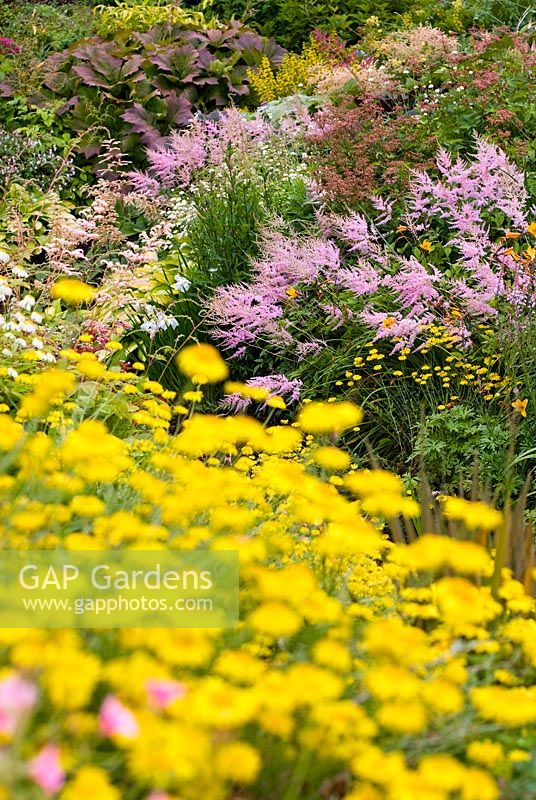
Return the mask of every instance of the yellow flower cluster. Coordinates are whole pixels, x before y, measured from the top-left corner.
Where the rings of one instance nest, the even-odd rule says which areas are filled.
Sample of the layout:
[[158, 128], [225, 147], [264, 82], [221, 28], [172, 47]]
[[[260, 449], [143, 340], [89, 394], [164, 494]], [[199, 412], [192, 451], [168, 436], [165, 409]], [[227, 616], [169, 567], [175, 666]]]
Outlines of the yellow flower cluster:
[[259, 102], [269, 102], [278, 98], [305, 91], [309, 84], [312, 70], [317, 69], [319, 65], [323, 63], [322, 57], [315, 43], [312, 41], [304, 46], [300, 54], [288, 53], [284, 56], [280, 68], [273, 70], [270, 61], [266, 56], [263, 57], [257, 70], [248, 70], [248, 78]]
[[[58, 749], [64, 777], [59, 800], [118, 800], [122, 797], [223, 800], [239, 796], [313, 798], [343, 777], [336, 796], [352, 800], [499, 800], [499, 778], [529, 786], [531, 764], [527, 734], [536, 724], [536, 647], [535, 602], [505, 569], [498, 596], [491, 593], [492, 556], [482, 545], [429, 533], [396, 545], [386, 534], [383, 520], [392, 516], [412, 517], [420, 529], [419, 508], [396, 475], [379, 470], [358, 470], [336, 442], [338, 434], [359, 424], [361, 413], [351, 402], [305, 403], [295, 425], [267, 426], [245, 416], [223, 417], [186, 412], [173, 436], [159, 408], [166, 405], [164, 389], [152, 380], [95, 366], [94, 357], [65, 351], [66, 362], [33, 381], [17, 420], [0, 414], [0, 522], [3, 548], [102, 548], [235, 550], [241, 561], [241, 620], [237, 629], [138, 629], [91, 631], [0, 629], [1, 679], [36, 687], [35, 701], [18, 724], [0, 724], [4, 745], [0, 789], [23, 799], [39, 752], [46, 743]], [[85, 390], [102, 384], [155, 404], [143, 409], [165, 424], [130, 427], [128, 440], [112, 434], [102, 421], [68, 413], [69, 424], [35, 426], [71, 401], [78, 407]], [[178, 359], [186, 374], [215, 382], [226, 378], [226, 366], [211, 349], [196, 345]], [[491, 508], [452, 499], [444, 502], [446, 514], [473, 527], [494, 527], [501, 519]], [[100, 718], [105, 697], [112, 697], [130, 731], [128, 736], [108, 736]], [[173, 691], [157, 703], [150, 687], [157, 681]]]
[[[423, 388], [432, 388], [445, 399], [437, 407], [440, 411], [453, 407], [467, 389], [477, 392], [486, 402], [504, 400], [517, 385], [501, 368], [501, 356], [497, 353], [485, 356], [478, 360], [469, 356], [467, 350], [460, 349], [460, 337], [442, 325], [432, 325], [422, 331], [427, 340], [417, 353], [413, 353], [410, 348], [404, 347], [394, 355], [382, 353], [377, 344], [369, 343], [361, 355], [355, 358], [353, 364], [354, 369], [345, 371], [345, 380], [336, 381], [336, 386], [352, 388], [363, 382], [369, 385], [375, 378], [381, 382], [405, 380], [410, 381]], [[495, 333], [489, 326], [479, 324], [478, 329], [485, 341]], [[384, 325], [388, 323], [391, 318], [386, 318]]]

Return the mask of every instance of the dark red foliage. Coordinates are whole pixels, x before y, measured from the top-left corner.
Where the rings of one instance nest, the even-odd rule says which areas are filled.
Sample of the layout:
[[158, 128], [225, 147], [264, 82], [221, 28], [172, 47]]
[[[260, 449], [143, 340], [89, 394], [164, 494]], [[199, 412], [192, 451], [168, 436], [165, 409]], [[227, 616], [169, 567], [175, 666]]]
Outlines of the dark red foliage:
[[406, 184], [412, 169], [425, 169], [432, 166], [437, 143], [432, 137], [423, 137], [421, 133], [417, 134], [415, 119], [401, 109], [395, 109], [393, 114], [387, 115], [381, 105], [373, 100], [367, 100], [356, 107], [329, 107], [317, 116], [320, 132], [310, 137], [314, 177], [324, 196], [332, 202], [350, 205], [359, 205], [370, 199], [372, 195], [403, 188]]
[[325, 60], [334, 65], [343, 65], [348, 66], [352, 65], [355, 61], [356, 56], [353, 48], [349, 47], [341, 38], [334, 33], [326, 33], [319, 30], [314, 30], [312, 36], [314, 41]]
[[487, 89], [491, 86], [495, 85], [500, 79], [500, 74], [493, 70], [488, 69], [478, 74], [476, 78], [474, 78], [473, 83], [475, 87], [481, 90]]

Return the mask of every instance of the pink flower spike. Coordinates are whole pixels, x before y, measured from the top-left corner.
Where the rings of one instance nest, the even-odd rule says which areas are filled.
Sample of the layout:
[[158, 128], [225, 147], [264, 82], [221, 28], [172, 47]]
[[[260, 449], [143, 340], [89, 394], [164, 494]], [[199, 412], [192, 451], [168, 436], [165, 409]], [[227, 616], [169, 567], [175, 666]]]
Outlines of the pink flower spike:
[[52, 795], [60, 791], [65, 781], [65, 774], [60, 762], [60, 752], [58, 747], [53, 744], [47, 744], [29, 764], [28, 774], [37, 785], [48, 795]]
[[139, 732], [139, 726], [132, 712], [122, 704], [118, 698], [113, 695], [109, 695], [104, 701], [100, 709], [99, 716], [100, 731], [107, 736], [118, 736], [131, 739], [136, 737]]
[[152, 703], [160, 709], [167, 707], [170, 703], [185, 696], [187, 692], [187, 687], [183, 684], [172, 680], [158, 679], [149, 679], [146, 683], [146, 689]]

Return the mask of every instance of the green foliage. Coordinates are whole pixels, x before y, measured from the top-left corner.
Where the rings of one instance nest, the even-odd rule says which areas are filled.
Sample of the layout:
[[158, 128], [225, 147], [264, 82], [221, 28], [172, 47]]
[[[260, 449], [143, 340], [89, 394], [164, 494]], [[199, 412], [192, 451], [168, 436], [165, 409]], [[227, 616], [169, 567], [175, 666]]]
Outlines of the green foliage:
[[[359, 30], [372, 15], [391, 26], [400, 21], [400, 14], [411, 8], [411, 0], [301, 0], [211, 0], [210, 10], [221, 19], [236, 18], [246, 20], [265, 35], [273, 36], [287, 48], [296, 51], [306, 41], [313, 30], [317, 29], [336, 33], [346, 40], [355, 42], [359, 37]], [[187, 4], [193, 6], [193, 0], [189, 0]]]
[[260, 225], [266, 221], [266, 206], [270, 204], [270, 198], [262, 198], [254, 182], [235, 175], [231, 164], [228, 164], [225, 184], [219, 180], [210, 182], [194, 198], [195, 217], [188, 234], [188, 242], [191, 261], [196, 265], [196, 270], [203, 273], [203, 282], [209, 290], [215, 286], [238, 282], [248, 277], [250, 259], [257, 254], [257, 238]]
[[75, 2], [59, 5], [54, 5], [41, 2], [26, 2], [20, 2], [3, 4], [0, 8], [0, 35], [14, 39], [21, 48], [24, 56], [40, 60], [55, 51], [61, 50], [94, 31], [95, 23], [92, 11], [85, 3]]
[[43, 60], [52, 53], [65, 48], [82, 38], [92, 34], [95, 28], [95, 20], [91, 9], [85, 3], [79, 2], [58, 5], [41, 2], [14, 2], [0, 5], [0, 35], [14, 40], [19, 50], [18, 54], [7, 59], [0, 56], [0, 83], [8, 74], [11, 92], [20, 96], [30, 96], [38, 91], [43, 77]]
[[501, 26], [521, 27], [528, 24], [534, 17], [535, 12], [534, 3], [529, 0], [450, 0], [444, 3], [438, 3], [433, 0], [419, 0], [411, 3], [404, 20], [413, 23], [428, 23], [447, 30], [464, 31], [473, 27], [491, 29]]
[[470, 486], [472, 473], [478, 474], [479, 482], [484, 485], [495, 486], [500, 484], [505, 470], [505, 455], [508, 449], [509, 438], [507, 426], [504, 419], [496, 415], [485, 414], [476, 409], [463, 405], [459, 405], [443, 411], [429, 414], [423, 422], [413, 455], [415, 461], [421, 460], [431, 485], [441, 487], [447, 492], [454, 492], [462, 485], [465, 491]]
[[528, 179], [533, 191], [536, 187], [534, 173], [536, 169], [536, 109], [529, 99], [536, 73], [536, 69], [528, 49], [531, 45], [530, 38], [520, 40], [519, 45], [511, 34], [499, 36], [480, 52], [462, 62], [450, 87], [437, 98], [436, 108], [427, 114], [420, 124], [421, 135], [426, 131], [435, 135], [439, 143], [451, 149], [464, 153], [468, 151], [475, 132], [497, 142], [514, 161], [528, 172]]
[[98, 5], [95, 9], [98, 19], [98, 34], [107, 37], [113, 36], [120, 31], [129, 33], [136, 32], [144, 32], [158, 24], [175, 24], [187, 29], [202, 30], [207, 28], [208, 24], [201, 12], [182, 8], [178, 5], [159, 3], [152, 0], [152, 2], [118, 2], [114, 5]]
[[7, 183], [14, 181], [31, 181], [39, 190], [46, 191], [52, 186], [62, 198], [72, 201], [86, 202], [87, 185], [93, 181], [92, 171], [76, 155], [78, 145], [77, 140], [66, 126], [63, 118], [56, 113], [59, 104], [43, 107], [30, 104], [22, 97], [4, 99], [0, 106], [0, 157], [2, 161], [0, 168], [0, 187], [7, 188]]
[[[265, 35], [273, 36], [288, 49], [296, 51], [314, 29], [337, 33], [345, 40], [353, 42], [358, 41], [361, 30], [372, 19], [381, 29], [388, 30], [416, 24], [431, 24], [444, 30], [461, 32], [472, 27], [494, 28], [502, 25], [515, 26], [528, 24], [534, 16], [534, 4], [529, 0], [449, 0], [439, 3], [435, 0], [210, 0], [207, 4], [207, 11], [222, 19], [235, 18], [245, 20]], [[186, 6], [198, 7], [196, 0], [186, 0]]]
[[396, 94], [375, 101], [359, 99], [354, 106], [343, 105], [322, 111], [320, 131], [312, 138], [313, 168], [329, 200], [338, 208], [343, 204], [368, 210], [367, 199], [374, 194], [383, 193], [401, 195], [413, 169], [432, 171], [438, 145], [465, 157], [473, 150], [475, 133], [498, 144], [526, 174], [527, 187], [536, 197], [536, 109], [530, 98], [536, 75], [536, 66], [532, 54], [533, 35], [502, 32], [491, 35], [475, 32], [471, 40], [462, 42], [462, 58], [455, 64], [441, 64], [425, 73], [424, 79], [419, 81], [405, 74], [402, 64], [400, 86]]

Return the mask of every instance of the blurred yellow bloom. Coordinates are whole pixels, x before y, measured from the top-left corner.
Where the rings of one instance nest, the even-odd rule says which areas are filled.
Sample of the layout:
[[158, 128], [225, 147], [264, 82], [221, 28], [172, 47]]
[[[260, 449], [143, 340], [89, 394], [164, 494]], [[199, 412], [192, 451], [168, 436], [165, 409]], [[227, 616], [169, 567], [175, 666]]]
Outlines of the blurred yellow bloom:
[[179, 370], [188, 377], [195, 383], [217, 383], [224, 380], [228, 377], [229, 371], [227, 366], [216, 349], [208, 344], [198, 343], [187, 347], [180, 351], [176, 358]]
[[339, 403], [314, 402], [303, 406], [298, 416], [298, 425], [307, 433], [339, 433], [360, 423], [363, 418], [363, 413], [359, 407], [349, 401], [337, 402]]
[[414, 734], [419, 733], [426, 728], [428, 719], [425, 707], [419, 701], [393, 701], [382, 704], [376, 716], [379, 723], [384, 727], [395, 732], [405, 734]]
[[490, 768], [503, 760], [505, 756], [502, 745], [498, 742], [487, 739], [482, 741], [474, 741], [469, 744], [466, 751], [467, 756], [470, 760]]
[[524, 725], [536, 722], [536, 689], [523, 687], [515, 688], [508, 688], [501, 686], [484, 686], [471, 689], [471, 699], [481, 718], [508, 726]]
[[286, 637], [294, 635], [302, 626], [302, 620], [299, 615], [288, 607], [281, 603], [273, 602], [267, 602], [258, 607], [250, 616], [249, 623], [253, 629], [262, 634], [273, 637]]
[[312, 460], [317, 464], [324, 469], [332, 471], [342, 471], [348, 468], [351, 460], [349, 454], [338, 448], [331, 446], [324, 446], [315, 450], [312, 455]]
[[23, 418], [41, 417], [45, 416], [53, 404], [58, 403], [63, 397], [74, 389], [75, 383], [74, 375], [57, 368], [52, 368], [40, 374], [35, 382], [33, 391], [24, 397], [19, 408], [19, 416]]
[[500, 526], [503, 518], [501, 513], [482, 502], [473, 502], [457, 497], [446, 497], [443, 503], [445, 516], [450, 519], [463, 521], [466, 526], [471, 530], [481, 529], [486, 530], [492, 530]]
[[52, 296], [63, 300], [67, 303], [75, 306], [87, 303], [93, 299], [96, 294], [96, 290], [82, 281], [74, 278], [62, 278], [55, 283], [52, 289]]
[[261, 766], [261, 759], [259, 753], [250, 745], [244, 742], [230, 742], [219, 747], [215, 756], [215, 768], [218, 775], [226, 780], [243, 784], [248, 784], [253, 782], [257, 776]]
[[88, 765], [80, 768], [73, 779], [61, 793], [60, 800], [95, 800], [96, 797], [100, 800], [121, 800], [121, 795], [118, 789], [112, 786], [105, 771], [97, 767]]

